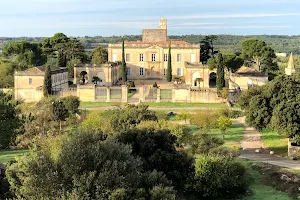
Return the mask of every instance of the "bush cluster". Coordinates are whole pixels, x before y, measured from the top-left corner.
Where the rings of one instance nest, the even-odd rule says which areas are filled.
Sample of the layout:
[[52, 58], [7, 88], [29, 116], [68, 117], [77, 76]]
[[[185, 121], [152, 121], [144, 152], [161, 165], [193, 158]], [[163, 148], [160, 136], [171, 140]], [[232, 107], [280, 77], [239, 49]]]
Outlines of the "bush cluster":
[[248, 180], [246, 174], [246, 170], [244, 166], [237, 162], [231, 157], [214, 155], [200, 155], [197, 159], [195, 165], [195, 175], [191, 189], [195, 195], [199, 198], [210, 199], [223, 199], [232, 198], [244, 193], [247, 189], [248, 185]]

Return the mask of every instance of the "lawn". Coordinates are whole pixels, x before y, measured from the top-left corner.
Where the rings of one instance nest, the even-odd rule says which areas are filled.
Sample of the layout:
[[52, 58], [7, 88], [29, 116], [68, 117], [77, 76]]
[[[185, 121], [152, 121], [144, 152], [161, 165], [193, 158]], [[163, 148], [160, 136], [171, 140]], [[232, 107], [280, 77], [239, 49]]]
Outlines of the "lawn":
[[[268, 199], [277, 200], [292, 200], [293, 198], [289, 196], [290, 195], [286, 192], [282, 192], [277, 190], [273, 187], [265, 184], [264, 181], [266, 182], [266, 180], [263, 180], [263, 177], [258, 170], [252, 168], [251, 165], [256, 163], [257, 162], [251, 160], [238, 158], [237, 160], [246, 167], [247, 171], [248, 174], [251, 181], [250, 187], [251, 195], [242, 198], [239, 200], [270, 200]], [[259, 164], [264, 165], [264, 164], [259, 163]]]
[[151, 107], [156, 107], [173, 108], [186, 108], [184, 107], [195, 108], [226, 108], [226, 104], [218, 103], [178, 103], [166, 102], [162, 102], [160, 103], [146, 103]]
[[[221, 109], [226, 108], [226, 105], [225, 104], [209, 103], [176, 103], [166, 102], [163, 102], [159, 103], [145, 103], [151, 107], [158, 108], [167, 108], [165, 109], [172, 108], [204, 108], [211, 109], [209, 108], [217, 109]], [[109, 102], [81, 102], [80, 104], [80, 108], [91, 108], [104, 107], [111, 106], [120, 105], [123, 103]], [[133, 93], [129, 93], [128, 96], [129, 99], [135, 94]], [[113, 97], [116, 98], [116, 96]]]
[[[224, 142], [225, 140], [225, 146], [232, 147], [240, 147], [240, 141], [243, 139], [244, 127], [242, 124], [233, 124], [226, 132]], [[218, 129], [213, 129], [208, 132], [211, 134], [213, 134], [219, 137], [222, 137], [221, 131]]]
[[266, 146], [266, 148], [275, 152], [275, 154], [282, 156], [287, 156], [288, 154], [288, 139], [283, 135], [281, 135], [274, 131], [264, 130], [260, 133], [262, 134], [262, 138]]
[[22, 156], [29, 152], [29, 150], [3, 150], [5, 151], [0, 151], [0, 163], [4, 163], [4, 164], [8, 162], [12, 161], [17, 157]]
[[81, 109], [86, 108], [93, 108], [102, 107], [117, 106], [121, 105], [123, 103], [109, 102], [82, 102], [81, 101], [80, 106]]
[[261, 180], [259, 172], [256, 171], [252, 169], [248, 169], [248, 172], [252, 178], [254, 182], [250, 185], [250, 189], [252, 194], [241, 199], [242, 200], [292, 200], [292, 198], [286, 193], [278, 191], [272, 187], [270, 186], [264, 185]]

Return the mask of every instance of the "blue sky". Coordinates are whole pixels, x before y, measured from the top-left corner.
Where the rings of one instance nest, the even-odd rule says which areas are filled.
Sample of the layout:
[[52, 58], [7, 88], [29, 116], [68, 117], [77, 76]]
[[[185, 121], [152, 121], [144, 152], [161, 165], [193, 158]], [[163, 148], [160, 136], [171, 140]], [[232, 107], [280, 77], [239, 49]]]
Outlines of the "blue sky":
[[300, 0], [204, 0], [125, 0], [0, 0], [0, 36], [8, 36], [12, 37], [21, 36], [51, 36], [57, 32], [62, 32], [70, 36], [101, 36], [122, 35], [141, 34], [141, 29], [146, 28], [156, 28], [161, 17], [167, 18], [169, 27], [169, 35], [196, 34], [236, 34], [240, 35], [263, 34], [290, 35], [300, 35]]

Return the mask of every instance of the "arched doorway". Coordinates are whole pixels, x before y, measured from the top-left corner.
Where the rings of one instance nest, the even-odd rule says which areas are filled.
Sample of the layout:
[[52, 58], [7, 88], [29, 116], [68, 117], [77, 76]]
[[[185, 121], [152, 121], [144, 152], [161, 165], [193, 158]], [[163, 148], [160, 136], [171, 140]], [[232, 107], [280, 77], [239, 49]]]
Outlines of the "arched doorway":
[[88, 83], [88, 78], [87, 74], [89, 74], [85, 71], [81, 71], [80, 74], [80, 84], [84, 84], [83, 85]]
[[195, 72], [194, 74], [193, 72], [192, 81], [192, 86], [195, 87], [200, 87], [200, 83], [202, 79], [199, 72]]
[[97, 76], [100, 80], [99, 81], [100, 86], [103, 86], [103, 84], [105, 81], [105, 73], [103, 72], [99, 72], [97, 75]]
[[212, 88], [216, 88], [216, 84], [217, 76], [215, 72], [211, 72], [213, 73], [210, 73], [209, 78], [209, 87]]
[[150, 71], [150, 75], [153, 79], [156, 75], [155, 68], [156, 67], [152, 66]]

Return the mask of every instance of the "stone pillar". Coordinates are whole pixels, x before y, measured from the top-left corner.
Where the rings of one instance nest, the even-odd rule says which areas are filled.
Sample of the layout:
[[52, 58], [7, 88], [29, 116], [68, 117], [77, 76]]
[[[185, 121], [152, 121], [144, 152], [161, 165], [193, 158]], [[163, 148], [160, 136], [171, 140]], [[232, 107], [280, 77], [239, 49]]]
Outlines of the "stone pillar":
[[187, 100], [186, 98], [187, 103], [191, 103], [191, 90], [189, 89], [187, 89]]
[[176, 95], [175, 97], [176, 92], [174, 91], [177, 89], [172, 89], [172, 102], [176, 102]]
[[161, 89], [159, 87], [157, 90], [157, 101], [155, 101], [159, 103], [161, 98]]
[[127, 103], [128, 101], [128, 89], [127, 85], [122, 85], [122, 101], [123, 103]]
[[94, 92], [93, 102], [94, 101], [96, 101], [96, 85], [93, 86]]
[[77, 84], [77, 66], [75, 63], [74, 68], [74, 73], [73, 84]]
[[107, 95], [106, 102], [110, 102], [110, 87], [106, 87], [107, 91]]
[[139, 89], [139, 102], [144, 102], [145, 100], [145, 96], [144, 92], [146, 91], [144, 91], [145, 89], [143, 84]]

